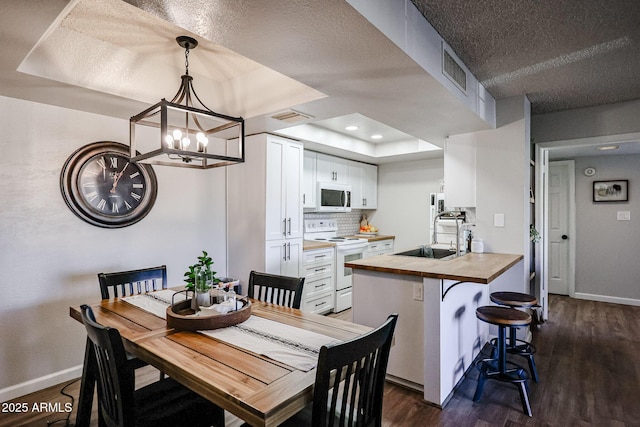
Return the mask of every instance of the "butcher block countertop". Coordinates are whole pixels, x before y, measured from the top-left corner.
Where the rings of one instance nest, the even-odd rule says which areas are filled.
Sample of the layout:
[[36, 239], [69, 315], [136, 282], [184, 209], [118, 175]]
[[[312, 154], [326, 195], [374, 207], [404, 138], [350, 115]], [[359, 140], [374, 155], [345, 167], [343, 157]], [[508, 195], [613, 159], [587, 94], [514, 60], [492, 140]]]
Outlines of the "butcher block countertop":
[[335, 247], [335, 244], [327, 241], [328, 242], [323, 242], [311, 240], [304, 240], [303, 243], [303, 251], [319, 249]]
[[524, 258], [523, 255], [488, 253], [469, 253], [462, 256], [448, 260], [441, 260], [417, 257], [390, 255], [381, 255], [345, 263], [345, 267], [394, 274], [419, 276], [429, 278], [446, 279], [485, 284], [489, 283]]

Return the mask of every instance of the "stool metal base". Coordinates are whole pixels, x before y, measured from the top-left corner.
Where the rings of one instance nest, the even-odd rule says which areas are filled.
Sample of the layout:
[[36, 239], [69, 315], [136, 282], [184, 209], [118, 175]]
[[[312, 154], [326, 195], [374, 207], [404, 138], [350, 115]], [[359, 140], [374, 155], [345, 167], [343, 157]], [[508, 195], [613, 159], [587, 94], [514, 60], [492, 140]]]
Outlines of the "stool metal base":
[[[511, 338], [507, 340], [506, 349], [506, 353], [521, 356], [527, 359], [529, 367], [529, 372], [530, 376], [535, 382], [539, 382], [536, 364], [533, 356], [537, 350], [531, 343], [519, 339]], [[495, 338], [490, 341], [490, 345], [493, 346], [493, 356], [491, 357], [497, 358], [498, 349], [497, 342], [497, 338]]]
[[478, 402], [481, 398], [486, 380], [494, 380], [516, 384], [521, 398], [523, 412], [532, 417], [531, 408], [528, 395], [529, 390], [527, 382], [528, 376], [525, 369], [515, 364], [507, 363], [515, 367], [502, 370], [499, 367], [500, 363], [498, 359], [485, 359], [478, 362], [477, 366], [480, 372], [477, 387], [473, 399], [474, 402]]

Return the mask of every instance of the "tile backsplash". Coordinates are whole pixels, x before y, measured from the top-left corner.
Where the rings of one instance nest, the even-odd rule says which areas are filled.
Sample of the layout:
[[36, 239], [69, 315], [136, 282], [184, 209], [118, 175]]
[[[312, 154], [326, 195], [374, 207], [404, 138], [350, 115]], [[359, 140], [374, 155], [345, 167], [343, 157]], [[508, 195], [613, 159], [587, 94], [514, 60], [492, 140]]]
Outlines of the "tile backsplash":
[[359, 210], [355, 210], [351, 212], [335, 213], [304, 213], [304, 219], [329, 219], [336, 220], [338, 227], [337, 236], [347, 236], [357, 234], [359, 227], [361, 216], [363, 212]]

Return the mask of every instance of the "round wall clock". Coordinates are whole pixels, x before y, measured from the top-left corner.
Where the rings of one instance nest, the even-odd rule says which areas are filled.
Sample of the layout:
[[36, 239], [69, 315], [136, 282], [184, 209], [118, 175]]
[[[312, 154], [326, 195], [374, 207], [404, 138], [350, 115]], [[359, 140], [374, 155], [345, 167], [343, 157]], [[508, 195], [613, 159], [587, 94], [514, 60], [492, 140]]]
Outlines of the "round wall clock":
[[83, 220], [93, 225], [106, 228], [117, 228], [129, 226], [139, 221], [147, 215], [153, 206], [157, 195], [157, 178], [150, 165], [130, 162], [129, 146], [116, 142], [104, 141], [85, 145], [73, 153], [66, 161], [62, 169], [60, 179], [61, 192], [66, 203], [73, 213]]

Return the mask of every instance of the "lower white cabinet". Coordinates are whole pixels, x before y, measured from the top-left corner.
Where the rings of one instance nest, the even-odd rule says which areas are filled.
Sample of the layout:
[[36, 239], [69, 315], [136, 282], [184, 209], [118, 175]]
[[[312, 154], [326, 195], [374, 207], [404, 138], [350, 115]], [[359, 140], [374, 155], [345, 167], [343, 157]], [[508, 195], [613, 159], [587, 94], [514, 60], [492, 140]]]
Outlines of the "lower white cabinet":
[[267, 241], [265, 251], [265, 272], [267, 273], [295, 277], [301, 277], [300, 265], [300, 261], [302, 253], [302, 239], [283, 239], [277, 240]]
[[369, 257], [386, 254], [393, 253], [394, 251], [394, 239], [388, 239], [384, 240], [377, 241], [369, 242], [365, 257]]
[[323, 249], [308, 250], [303, 252], [303, 271], [305, 279], [301, 305], [301, 310], [321, 314], [329, 312], [333, 309], [334, 305], [335, 283], [335, 248], [321, 248]]

